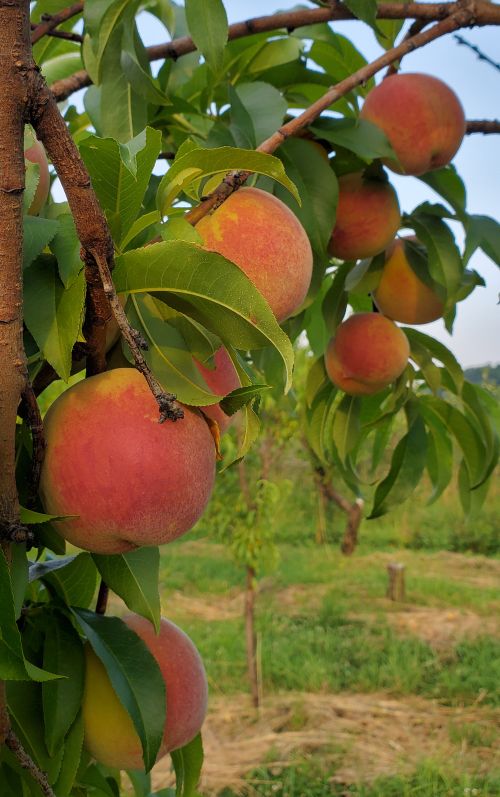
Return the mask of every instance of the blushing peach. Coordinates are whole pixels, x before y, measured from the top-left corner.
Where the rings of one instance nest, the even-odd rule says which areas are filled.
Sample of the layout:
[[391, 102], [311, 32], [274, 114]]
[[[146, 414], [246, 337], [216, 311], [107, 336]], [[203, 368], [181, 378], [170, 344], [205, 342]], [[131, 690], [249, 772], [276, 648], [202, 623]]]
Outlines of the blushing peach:
[[329, 253], [340, 260], [354, 260], [371, 257], [383, 251], [393, 239], [401, 223], [401, 217], [397, 196], [390, 183], [379, 180], [364, 178], [362, 172], [343, 175], [339, 179], [339, 194], [336, 221], [329, 245]]
[[385, 262], [378, 285], [373, 294], [373, 298], [380, 312], [393, 320], [410, 324], [425, 324], [440, 318], [444, 311], [444, 304], [437, 292], [419, 278], [410, 265], [407, 254], [405, 250], [406, 242], [415, 241], [414, 237], [404, 239], [396, 239], [387, 250]]
[[369, 93], [362, 108], [360, 116], [375, 124], [385, 132], [399, 161], [385, 160], [386, 165], [395, 172], [410, 175], [420, 175], [447, 165], [460, 147], [466, 128], [464, 111], [456, 94], [442, 81], [430, 75], [414, 73], [392, 75], [386, 78]]
[[[224, 347], [220, 347], [215, 353], [214, 358], [214, 368], [210, 369], [194, 358], [195, 363], [200, 373], [210, 390], [219, 395], [226, 395], [241, 386], [235, 367], [227, 351]], [[215, 404], [199, 407], [207, 416], [218, 423], [221, 434], [226, 431], [231, 423], [232, 418], [224, 413], [219, 404]]]
[[311, 247], [305, 231], [295, 215], [285, 204], [269, 193], [255, 188], [243, 188], [232, 194], [213, 214], [203, 218], [195, 227], [203, 239], [205, 249], [220, 253], [240, 267], [266, 299], [278, 321], [283, 321], [294, 313], [304, 301], [311, 281], [313, 261]]
[[[138, 615], [130, 615], [124, 618], [125, 623], [141, 638], [158, 663], [166, 688], [166, 719], [162, 741], [157, 760], [173, 750], [180, 748], [192, 740], [200, 730], [206, 714], [208, 689], [205, 671], [200, 655], [190, 638], [172, 622], [162, 617], [159, 636], [149, 621]], [[90, 646], [86, 644], [86, 669], [84, 693], [82, 708], [86, 748], [97, 761], [109, 767], [121, 769], [144, 769], [140, 740], [130, 716], [120, 701], [102, 663]]]
[[41, 476], [40, 493], [45, 510], [50, 514], [79, 516], [59, 521], [54, 525], [62, 536], [78, 547], [98, 553], [120, 553], [145, 545], [157, 545], [172, 541], [190, 529], [203, 513], [213, 488], [215, 461], [215, 448], [210, 430], [200, 413], [184, 407], [184, 419], [158, 424], [158, 408], [144, 378], [134, 368], [112, 370], [84, 380], [71, 387], [54, 402], [45, 419], [47, 448]]
[[404, 334], [392, 321], [377, 313], [359, 313], [351, 316], [338, 327], [335, 337], [330, 342], [325, 355], [325, 366], [330, 379], [338, 387], [350, 395], [370, 395], [381, 391], [401, 375], [406, 366], [410, 352], [408, 340]]

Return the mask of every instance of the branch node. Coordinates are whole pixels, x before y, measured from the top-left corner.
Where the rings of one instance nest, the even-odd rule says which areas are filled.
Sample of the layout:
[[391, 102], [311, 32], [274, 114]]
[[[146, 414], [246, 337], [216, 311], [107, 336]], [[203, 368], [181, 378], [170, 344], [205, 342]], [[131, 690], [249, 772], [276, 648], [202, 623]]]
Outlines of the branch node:
[[25, 543], [28, 551], [35, 544], [35, 535], [33, 531], [19, 522], [15, 522], [9, 522], [0, 524], [0, 540], [3, 542], [9, 542], [17, 544]]

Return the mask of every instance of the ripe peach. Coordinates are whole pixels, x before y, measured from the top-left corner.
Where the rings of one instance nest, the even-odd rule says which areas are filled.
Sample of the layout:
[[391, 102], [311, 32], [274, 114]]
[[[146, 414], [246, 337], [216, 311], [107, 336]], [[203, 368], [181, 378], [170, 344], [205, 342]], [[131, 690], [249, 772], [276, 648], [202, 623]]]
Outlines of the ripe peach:
[[410, 352], [408, 340], [404, 334], [392, 321], [377, 313], [359, 313], [351, 316], [338, 327], [335, 337], [329, 343], [325, 357], [326, 370], [332, 382], [349, 395], [369, 395], [379, 392], [400, 376], [406, 366]]
[[396, 193], [389, 183], [380, 180], [364, 178], [362, 172], [343, 175], [339, 179], [339, 194], [336, 221], [329, 245], [330, 254], [342, 260], [354, 260], [371, 257], [384, 250], [393, 239], [401, 223], [401, 217]]
[[305, 299], [311, 279], [313, 258], [310, 244], [304, 229], [294, 214], [285, 204], [269, 193], [255, 188], [243, 188], [232, 194], [212, 215], [204, 217], [196, 226], [204, 241], [205, 248], [219, 253], [235, 263], [242, 269], [268, 302], [278, 321], [283, 321], [294, 313]]
[[[190, 638], [172, 622], [162, 618], [158, 636], [151, 623], [140, 616], [132, 614], [124, 618], [125, 623], [139, 635], [156, 660], [160, 668], [166, 688], [166, 720], [163, 737], [157, 760], [169, 752], [183, 746], [193, 739], [201, 729], [207, 710], [207, 681], [202, 659]], [[141, 743], [131, 718], [116, 694], [104, 666], [90, 646], [86, 644], [86, 669], [84, 693], [82, 707], [86, 748], [97, 761], [109, 767], [121, 769], [144, 769]]]
[[423, 324], [436, 320], [443, 315], [444, 305], [437, 293], [419, 278], [409, 263], [405, 248], [405, 241], [416, 241], [415, 237], [414, 238], [396, 239], [387, 250], [385, 262], [379, 283], [373, 294], [373, 298], [380, 312], [393, 320], [410, 324]]
[[463, 109], [455, 93], [441, 80], [427, 74], [410, 73], [392, 75], [384, 80], [369, 93], [362, 108], [360, 116], [375, 124], [385, 132], [399, 161], [389, 160], [384, 161], [389, 168], [398, 173], [410, 175], [420, 175], [448, 164], [459, 148], [466, 130], [466, 123]]
[[35, 143], [26, 150], [24, 154], [26, 159], [33, 163], [38, 164], [39, 168], [39, 181], [30, 207], [28, 211], [29, 215], [36, 215], [41, 211], [47, 200], [50, 188], [50, 179], [48, 166], [48, 162], [43, 145], [39, 141], [35, 141]]
[[[227, 351], [224, 347], [220, 347], [215, 353], [214, 358], [214, 368], [210, 369], [194, 358], [195, 363], [200, 373], [210, 390], [219, 395], [225, 395], [241, 386], [235, 367]], [[231, 417], [225, 414], [218, 403], [211, 405], [199, 407], [208, 417], [217, 422], [221, 433], [223, 433], [229, 426], [231, 422]]]
[[50, 408], [45, 420], [47, 448], [41, 476], [40, 491], [43, 504], [49, 514], [78, 516], [56, 522], [57, 529], [67, 540], [81, 548], [98, 553], [120, 553], [145, 545], [157, 545], [172, 541], [190, 529], [202, 514], [213, 488], [215, 463], [215, 447], [209, 428], [200, 413], [184, 407], [184, 419], [158, 424], [158, 408], [144, 378], [134, 369], [123, 368], [106, 372], [81, 381], [64, 392]]

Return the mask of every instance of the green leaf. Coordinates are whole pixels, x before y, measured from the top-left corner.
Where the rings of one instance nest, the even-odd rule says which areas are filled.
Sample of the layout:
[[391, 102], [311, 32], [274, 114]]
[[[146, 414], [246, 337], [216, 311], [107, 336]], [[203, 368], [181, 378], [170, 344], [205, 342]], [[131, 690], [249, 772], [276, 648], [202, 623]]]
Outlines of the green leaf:
[[94, 189], [105, 212], [114, 239], [120, 244], [130, 238], [129, 234], [139, 212], [161, 145], [161, 132], [149, 128], [145, 130], [125, 145], [120, 145], [112, 139], [102, 139], [95, 136], [89, 136], [80, 144], [80, 151], [91, 176]]
[[359, 441], [361, 427], [360, 426], [360, 401], [359, 397], [344, 395], [335, 409], [332, 430], [333, 436], [333, 440], [340, 458], [343, 463]]
[[73, 218], [71, 214], [63, 213], [57, 217], [59, 227], [50, 244], [50, 249], [57, 259], [58, 265], [59, 275], [65, 287], [68, 288], [77, 280], [83, 266], [80, 256], [80, 251], [81, 245], [76, 230]]
[[69, 797], [77, 774], [81, 759], [84, 736], [84, 727], [82, 717], [80, 713], [75, 720], [64, 740], [64, 751], [61, 766], [57, 780], [54, 785], [54, 790], [57, 797]]
[[65, 566], [61, 568], [51, 568], [50, 571], [40, 576], [53, 592], [69, 606], [75, 606], [88, 607], [93, 599], [97, 581], [97, 572], [90, 553], [82, 552], [74, 558], [68, 557]]
[[231, 416], [264, 392], [271, 388], [267, 385], [257, 385], [253, 384], [235, 389], [230, 393], [220, 402], [220, 406], [224, 413]]
[[0, 550], [0, 678], [7, 681], [14, 680], [31, 680], [43, 681], [59, 677], [59, 675], [47, 672], [35, 666], [25, 659], [20, 634], [16, 622], [15, 603], [9, 569], [3, 550]]
[[126, 293], [149, 292], [156, 294], [177, 310], [190, 316], [230, 345], [245, 350], [272, 345], [281, 356], [287, 372], [287, 389], [290, 384], [293, 359], [293, 351], [289, 340], [277, 323], [267, 303], [243, 272], [235, 265], [218, 254], [206, 251], [192, 243], [181, 241], [172, 241], [153, 245], [144, 249], [130, 251], [117, 258], [114, 279], [117, 291]]
[[[161, 221], [159, 212], [155, 210], [140, 217], [133, 223], [128, 232], [121, 241], [121, 249], [125, 249], [134, 238], [149, 227]], [[192, 230], [194, 229], [187, 221], [186, 224]]]
[[25, 216], [23, 220], [23, 268], [25, 269], [39, 256], [54, 237], [59, 229], [59, 224], [58, 220], [48, 219], [32, 216]]
[[177, 328], [166, 320], [162, 312], [162, 302], [147, 294], [135, 294], [129, 300], [127, 307], [127, 315], [132, 326], [143, 334], [149, 347], [144, 353], [144, 357], [165, 390], [174, 393], [180, 402], [190, 405], [201, 406], [217, 403], [221, 396], [214, 395], [207, 386], [197, 367], [182, 335]]
[[197, 48], [203, 55], [210, 69], [216, 74], [222, 71], [224, 59], [224, 50], [228, 37], [228, 22], [226, 12], [222, 0], [185, 0], [185, 8], [186, 18], [190, 34]]
[[163, 177], [158, 188], [157, 201], [157, 206], [162, 214], [166, 215], [176, 197], [192, 183], [210, 175], [217, 174], [223, 175], [230, 171], [240, 171], [245, 170], [270, 177], [285, 187], [295, 198], [300, 204], [300, 198], [296, 188], [284, 171], [282, 162], [275, 156], [251, 150], [239, 149], [231, 147], [222, 147], [213, 149], [194, 149], [176, 158], [171, 167]]
[[125, 12], [130, 6], [130, 0], [93, 0], [87, 0], [84, 9], [85, 30], [90, 36], [94, 58], [91, 66], [86, 56], [86, 68], [91, 72], [91, 76], [94, 83], [99, 83], [101, 71], [103, 55], [110, 41], [112, 35], [120, 23]]
[[248, 404], [241, 409], [242, 422], [241, 435], [239, 439], [239, 447], [234, 458], [228, 462], [225, 462], [221, 470], [222, 473], [227, 469], [241, 460], [249, 451], [259, 436], [260, 430], [260, 419], [251, 406]]
[[196, 790], [200, 777], [204, 755], [201, 734], [198, 734], [192, 741], [183, 747], [171, 752], [171, 756], [176, 776], [176, 797], [196, 797]]
[[451, 351], [443, 344], [437, 340], [413, 328], [403, 327], [402, 330], [407, 337], [412, 348], [418, 345], [427, 351], [431, 357], [440, 361], [445, 367], [454, 385], [457, 394], [461, 393], [464, 380], [464, 375], [461, 367]]
[[61, 378], [68, 381], [71, 371], [71, 362], [72, 348], [78, 337], [80, 331], [85, 297], [85, 279], [82, 271], [70, 287], [65, 289], [59, 277], [55, 257], [41, 254], [25, 271], [24, 290], [24, 306], [25, 322], [44, 357], [55, 370]]
[[148, 772], [154, 763], [162, 741], [165, 718], [165, 686], [158, 664], [141, 639], [118, 618], [102, 616], [77, 608], [74, 613], [80, 627], [87, 637], [94, 651], [104, 665], [114, 689], [121, 702], [131, 717], [142, 744], [145, 768]]
[[428, 500], [428, 504], [434, 503], [441, 495], [451, 481], [453, 470], [453, 448], [451, 439], [446, 428], [434, 415], [426, 419], [429, 423], [427, 466], [427, 470], [433, 487], [433, 491]]
[[20, 739], [23, 746], [28, 754], [41, 770], [46, 773], [49, 783], [53, 784], [57, 778], [61, 767], [64, 749], [62, 744], [52, 757], [45, 746], [42, 706], [41, 686], [34, 683], [28, 683], [8, 682], [7, 687], [7, 703], [14, 730]]
[[103, 579], [109, 588], [121, 598], [130, 610], [137, 613], [151, 621], [158, 633], [160, 625], [160, 601], [158, 589], [159, 565], [159, 552], [157, 547], [144, 547], [124, 554], [112, 555], [101, 555], [93, 554], [94, 561]]
[[183, 217], [172, 217], [160, 226], [160, 232], [161, 236], [164, 241], [175, 240], [179, 240], [190, 241], [194, 243], [202, 244], [203, 242], [202, 238], [195, 228]]
[[424, 422], [418, 414], [410, 424], [407, 432], [398, 443], [394, 451], [389, 472], [376, 489], [372, 509], [368, 519], [379, 517], [388, 512], [390, 508], [400, 505], [413, 492], [421, 477], [426, 463], [427, 441]]
[[28, 585], [28, 575], [29, 571], [28, 560], [26, 554], [26, 546], [18, 543], [12, 546], [10, 572], [14, 605], [15, 616], [17, 620], [21, 614], [22, 606], [23, 606], [26, 589]]
[[416, 235], [427, 251], [429, 272], [432, 278], [443, 289], [445, 299], [453, 299], [461, 283], [464, 267], [453, 234], [445, 222], [438, 218], [429, 214], [416, 212], [409, 219], [409, 224], [415, 231]]
[[[325, 70], [332, 83], [338, 83], [366, 65], [366, 60], [347, 37], [335, 34], [335, 38], [327, 42], [315, 41], [307, 56], [314, 61]], [[362, 87], [358, 87], [355, 91], [365, 96], [374, 85], [374, 81], [371, 77]], [[355, 101], [353, 91], [348, 99]]]
[[122, 40], [121, 64], [125, 75], [136, 94], [143, 97], [149, 104], [162, 106], [171, 104], [170, 100], [161, 89], [158, 81], [151, 76], [149, 62], [143, 45], [138, 34], [136, 24], [132, 25], [125, 25]]
[[45, 60], [41, 70], [46, 81], [49, 86], [55, 82], [66, 78], [83, 68], [83, 64], [81, 54], [79, 50], [72, 52], [63, 53], [53, 58]]
[[377, 15], [377, 0], [344, 0], [344, 5], [359, 19], [367, 24], [375, 30], [377, 27], [376, 19]]
[[42, 685], [42, 699], [45, 730], [45, 742], [50, 755], [55, 756], [76, 718], [79, 712], [83, 694], [84, 676], [84, 659], [82, 643], [78, 634], [71, 623], [63, 614], [58, 612], [45, 620], [43, 663], [46, 669], [56, 672], [65, 677]]
[[469, 215], [466, 224], [466, 243], [464, 255], [465, 262], [468, 262], [474, 250], [480, 247], [490, 259], [498, 265], [500, 265], [500, 224], [494, 219], [490, 217], [481, 215]]
[[[280, 92], [272, 85], [259, 81], [248, 83], [239, 83], [232, 91], [241, 104], [250, 121], [253, 142], [250, 146], [257, 146], [270, 136], [282, 125], [287, 109], [287, 103]], [[234, 103], [231, 102], [231, 113], [234, 114]], [[233, 120], [238, 124], [237, 117]]]
[[298, 217], [307, 233], [313, 249], [318, 256], [326, 256], [326, 249], [334, 226], [338, 195], [338, 184], [335, 174], [318, 150], [308, 141], [290, 138], [279, 148], [279, 154], [287, 173], [297, 187], [301, 198], [300, 205], [286, 192], [277, 185], [273, 191]]
[[476, 489], [489, 478], [498, 463], [500, 441], [492, 422], [490, 414], [481, 400], [482, 396], [482, 389], [465, 380], [462, 390], [462, 398], [465, 409], [468, 415], [473, 421], [485, 447], [485, 456], [484, 469], [479, 483], [475, 485], [473, 489]]
[[459, 215], [465, 214], [466, 204], [466, 190], [463, 182], [457, 173], [454, 165], [449, 165], [444, 168], [429, 172], [423, 175], [419, 178], [444, 198]]

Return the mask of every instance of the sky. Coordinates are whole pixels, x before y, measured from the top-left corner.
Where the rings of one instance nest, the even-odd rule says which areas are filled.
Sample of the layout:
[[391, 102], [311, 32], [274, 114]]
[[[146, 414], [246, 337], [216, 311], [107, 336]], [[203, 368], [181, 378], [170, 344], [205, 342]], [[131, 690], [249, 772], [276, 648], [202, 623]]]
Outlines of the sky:
[[[459, 304], [452, 338], [446, 331], [442, 320], [418, 327], [424, 332], [433, 335], [448, 346], [464, 367], [500, 362], [500, 269], [479, 250], [468, 264], [479, 272], [486, 282], [486, 288], [478, 288], [463, 302]], [[403, 71], [429, 73], [445, 81], [458, 95], [464, 107], [467, 119], [500, 119], [500, 71], [478, 58], [471, 50], [458, 44], [450, 34], [408, 55], [403, 59]], [[466, 137], [453, 162], [467, 189], [467, 209], [471, 213], [488, 215], [500, 220], [500, 135], [488, 135], [474, 134]], [[263, 0], [252, 0], [252, 4], [239, 0], [224, 0], [229, 23], [296, 7], [298, 3], [288, 0], [278, 0], [276, 4]], [[402, 210], [409, 212], [422, 201], [443, 201], [417, 178], [400, 176], [390, 173], [390, 179], [398, 194]], [[367, 59], [371, 61], [383, 52], [369, 27], [357, 21], [339, 21], [331, 24], [335, 31], [349, 37]], [[462, 30], [460, 34], [494, 60], [498, 60], [500, 32], [495, 26]], [[162, 25], [149, 14], [143, 14], [140, 24], [140, 31], [146, 45], [164, 42], [169, 39]], [[314, 7], [312, 3], [302, 3], [303, 7]]]

